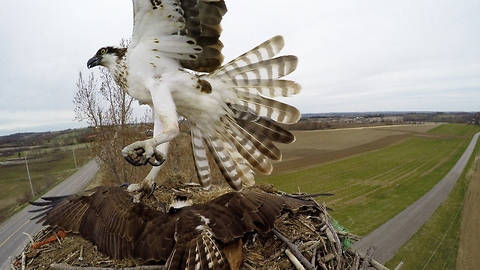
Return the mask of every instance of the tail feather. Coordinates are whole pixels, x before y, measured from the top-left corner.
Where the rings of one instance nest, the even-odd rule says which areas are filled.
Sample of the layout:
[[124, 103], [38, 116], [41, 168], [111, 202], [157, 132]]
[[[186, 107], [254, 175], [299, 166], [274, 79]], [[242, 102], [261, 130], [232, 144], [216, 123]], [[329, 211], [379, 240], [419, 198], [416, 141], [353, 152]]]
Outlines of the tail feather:
[[[259, 129], [256, 130], [252, 129], [248, 130], [241, 124], [246, 123], [251, 123], [248, 121], [240, 122], [232, 119], [230, 124], [233, 128], [234, 131], [241, 134], [244, 140], [248, 142], [241, 142], [241, 146], [246, 145], [251, 145], [258, 151], [263, 155], [273, 160], [281, 160], [282, 155], [280, 150], [273, 144], [272, 140], [263, 134], [263, 130]], [[252, 166], [254, 165], [249, 162]]]
[[202, 225], [197, 228], [203, 228], [203, 231], [194, 239], [185, 239], [182, 235], [180, 238], [171, 254], [167, 260], [165, 265], [165, 269], [183, 269], [187, 270], [206, 269], [211, 269], [226, 270], [231, 268], [225, 255], [212, 237], [211, 231], [205, 227], [209, 225]]
[[301, 85], [293, 81], [287, 80], [264, 80], [262, 79], [257, 81], [255, 84], [248, 81], [242, 86], [239, 81], [236, 85], [229, 88], [236, 92], [241, 92], [251, 94], [260, 94], [267, 97], [272, 97], [272, 98], [281, 96], [284, 97], [288, 97], [297, 94], [301, 91]]
[[210, 168], [204, 143], [203, 142], [203, 135], [202, 131], [197, 128], [198, 127], [191, 125], [191, 138], [194, 161], [196, 169], [200, 184], [204, 187], [206, 187], [210, 185], [212, 181], [210, 173]]
[[283, 48], [285, 44], [284, 40], [282, 36], [275, 36], [249, 51], [234, 59], [210, 74], [209, 77], [221, 76], [230, 71], [239, 68], [263, 61], [265, 59], [270, 59], [280, 52]]
[[291, 56], [282, 56], [277, 58], [269, 59], [227, 71], [222, 76], [218, 75], [215, 77], [222, 79], [225, 83], [230, 84], [243, 86], [244, 85], [254, 85], [259, 83], [263, 80], [276, 80], [285, 76], [291, 73], [296, 69], [298, 61], [298, 57], [289, 55]]
[[298, 109], [290, 105], [271, 99], [263, 97], [259, 95], [253, 95], [245, 93], [237, 93], [239, 101], [242, 105], [251, 109], [259, 116], [267, 117], [277, 122], [287, 124], [294, 124], [300, 119], [301, 115]]
[[239, 153], [232, 152], [232, 148], [228, 144], [224, 144], [223, 141], [218, 138], [216, 138], [209, 136], [204, 138], [206, 143], [216, 162], [222, 174], [228, 183], [233, 189], [238, 190], [242, 190], [242, 182], [248, 183], [253, 181], [253, 175], [250, 171], [245, 168], [246, 166], [238, 163], [238, 157], [234, 157]]
[[230, 105], [230, 107], [234, 113], [234, 117], [237, 123], [241, 126], [248, 132], [252, 134], [262, 134], [264, 135], [273, 142], [278, 142], [287, 144], [291, 143], [295, 141], [295, 137], [293, 134], [281, 127], [273, 121], [264, 117], [257, 116], [253, 110], [248, 107], [239, 105]]
[[218, 246], [216, 242], [212, 237], [211, 231], [204, 230], [201, 235], [197, 238], [196, 249], [198, 253], [197, 254], [198, 259], [196, 263], [196, 267], [191, 269], [220, 269], [218, 270], [227, 269], [231, 269], [225, 256]]
[[235, 120], [231, 119], [225, 124], [224, 122], [226, 133], [228, 136], [225, 140], [232, 142], [239, 154], [245, 158], [249, 165], [264, 174], [270, 174], [273, 168], [273, 167], [269, 159], [258, 148], [264, 147], [257, 139], [252, 136], [247, 135], [241, 131], [240, 127], [235, 123]]
[[301, 86], [294, 81], [281, 79], [295, 70], [298, 63], [297, 57], [291, 55], [275, 57], [284, 46], [283, 36], [276, 36], [270, 39], [205, 76], [213, 81], [221, 81], [222, 87], [218, 93], [224, 96], [226, 116], [222, 116], [216, 124], [215, 131], [208, 131], [208, 127], [198, 127], [198, 131], [192, 129], [192, 144], [194, 148], [194, 156], [198, 157], [197, 172], [201, 181], [207, 177], [208, 167], [200, 164], [200, 160], [205, 156], [203, 143], [200, 138], [204, 140], [219, 167], [221, 172], [231, 187], [237, 190], [241, 189], [242, 184], [254, 185], [254, 169], [264, 174], [270, 174], [273, 168], [271, 160], [281, 160], [282, 156], [281, 151], [275, 146], [274, 142], [289, 143], [296, 141], [294, 135], [277, 124], [294, 124], [300, 119], [301, 113], [294, 107], [271, 98], [282, 96], [286, 97], [294, 95], [301, 91]]
[[295, 140], [295, 136], [290, 132], [282, 128], [276, 124], [274, 122], [264, 118], [259, 118], [257, 121], [253, 122], [242, 121], [242, 120], [237, 121], [246, 130], [252, 133], [256, 132], [260, 132], [266, 136], [269, 139], [274, 142], [278, 142], [286, 144], [293, 143]]

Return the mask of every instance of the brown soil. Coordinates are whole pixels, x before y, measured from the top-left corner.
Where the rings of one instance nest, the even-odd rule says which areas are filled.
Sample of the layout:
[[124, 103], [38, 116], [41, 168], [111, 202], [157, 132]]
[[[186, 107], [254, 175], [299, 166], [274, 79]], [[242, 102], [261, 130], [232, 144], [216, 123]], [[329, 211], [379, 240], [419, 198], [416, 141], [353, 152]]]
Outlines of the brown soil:
[[[272, 175], [280, 174], [301, 169], [317, 166], [320, 164], [350, 157], [372, 151], [378, 150], [394, 144], [399, 143], [408, 138], [418, 136], [441, 137], [442, 135], [427, 133], [430, 129], [432, 129], [438, 125], [406, 125], [404, 126], [368, 127], [351, 129], [339, 130], [303, 131], [295, 131], [293, 132], [297, 139], [293, 144], [285, 145], [277, 144], [282, 153], [284, 158], [279, 162], [275, 162]], [[257, 179], [261, 179], [265, 176], [258, 174]]]

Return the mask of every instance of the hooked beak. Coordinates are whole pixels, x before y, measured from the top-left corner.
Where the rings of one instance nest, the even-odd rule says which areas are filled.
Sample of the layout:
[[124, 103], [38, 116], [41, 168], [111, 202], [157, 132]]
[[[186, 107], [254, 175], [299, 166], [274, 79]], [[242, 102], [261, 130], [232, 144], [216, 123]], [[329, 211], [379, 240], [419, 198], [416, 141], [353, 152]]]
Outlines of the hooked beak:
[[87, 63], [87, 68], [91, 68], [99, 65], [101, 60], [102, 60], [102, 57], [100, 56], [95, 56], [91, 58], [90, 58]]

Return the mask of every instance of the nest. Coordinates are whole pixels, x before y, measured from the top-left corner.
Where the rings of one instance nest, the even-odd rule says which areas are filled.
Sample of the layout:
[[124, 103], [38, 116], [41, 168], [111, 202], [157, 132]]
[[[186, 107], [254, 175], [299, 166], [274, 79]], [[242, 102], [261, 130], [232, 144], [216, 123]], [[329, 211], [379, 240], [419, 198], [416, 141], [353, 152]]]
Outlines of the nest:
[[[333, 220], [328, 213], [328, 209], [324, 205], [316, 203], [316, 206], [296, 212], [288, 212], [279, 217], [275, 224], [275, 229], [267, 233], [255, 233], [247, 235], [243, 240], [244, 260], [243, 269], [365, 269], [370, 266], [379, 269], [388, 269], [379, 263], [372, 259], [374, 248], [365, 255], [351, 248], [353, 242], [359, 239]], [[93, 244], [77, 235], [70, 232], [65, 238], [51, 235], [57, 235], [58, 228], [46, 227], [41, 230], [12, 262], [12, 269], [22, 269], [22, 265], [28, 269], [163, 269], [163, 267], [133, 259], [115, 260], [99, 252]], [[207, 191], [197, 186], [188, 185], [178, 186], [172, 187], [155, 190], [155, 198], [148, 203], [153, 207], [160, 208], [158, 201], [169, 204], [175, 193], [187, 194], [194, 203], [204, 203], [231, 190], [227, 188], [214, 187]], [[276, 190], [271, 185], [263, 184], [253, 187], [271, 193], [280, 193], [286, 196], [303, 196], [307, 194], [286, 194]], [[49, 238], [55, 241], [42, 245], [37, 244]], [[39, 247], [31, 248], [34, 243]]]

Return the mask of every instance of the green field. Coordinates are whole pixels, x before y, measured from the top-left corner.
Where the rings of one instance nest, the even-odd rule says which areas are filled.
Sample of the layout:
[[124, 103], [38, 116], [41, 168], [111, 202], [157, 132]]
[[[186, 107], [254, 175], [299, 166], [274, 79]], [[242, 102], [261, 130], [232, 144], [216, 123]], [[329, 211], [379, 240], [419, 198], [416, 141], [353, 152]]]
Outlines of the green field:
[[[459, 179], [457, 183], [448, 197], [431, 216], [430, 218], [409, 241], [407, 241], [393, 258], [387, 262], [386, 267], [394, 268], [400, 261], [404, 262], [404, 269], [455, 269], [458, 249], [461, 223], [461, 215], [464, 204], [464, 200], [473, 171], [477, 169], [476, 156], [479, 152], [480, 146], [478, 143], [466, 169]], [[478, 226], [478, 224], [471, 224], [468, 226]]]
[[348, 158], [343, 158], [338, 161], [327, 162], [314, 167], [262, 178], [262, 181], [270, 183], [276, 187], [287, 192], [295, 192], [301, 190], [310, 193], [325, 192], [336, 194], [332, 197], [318, 199], [326, 202], [327, 206], [333, 208], [332, 216], [355, 234], [366, 235], [396, 215], [422, 196], [436, 184], [453, 166], [464, 151], [474, 134], [480, 130], [479, 126], [471, 125], [441, 125], [424, 134], [413, 134], [400, 142], [383, 148]]
[[[42, 158], [33, 158], [28, 160], [28, 165], [33, 188], [36, 198], [40, 195], [68, 177], [76, 171], [75, 162], [76, 160], [77, 168], [87, 163], [91, 158], [89, 149], [85, 148], [75, 150], [75, 159], [71, 148], [64, 147], [53, 150], [45, 149], [43, 154], [37, 156], [42, 156]], [[29, 182], [26, 164], [23, 162], [19, 164], [9, 165], [0, 165], [0, 222], [5, 218], [13, 214], [17, 205], [21, 205], [32, 199], [32, 194]]]
[[[410, 125], [341, 130], [296, 132], [297, 140], [294, 144], [280, 147], [284, 155], [283, 161], [276, 163], [273, 175], [258, 178], [260, 182], [267, 182], [286, 192], [295, 192], [299, 190], [309, 193], [335, 193], [333, 197], [322, 197], [317, 199], [335, 210], [330, 214], [343, 226], [358, 235], [366, 235], [396, 215], [422, 196], [436, 184], [452, 168], [464, 151], [474, 134], [480, 131], [480, 125], [447, 124], [445, 125]], [[455, 187], [447, 202], [442, 205], [427, 223], [402, 249], [388, 266], [395, 266], [400, 260], [409, 262], [405, 269], [414, 269], [413, 265], [427, 265], [429, 269], [452, 269], [455, 264], [455, 257], [458, 244], [458, 234], [447, 233], [453, 231], [458, 232], [459, 220], [466, 184], [465, 177]], [[33, 162], [29, 165], [35, 189], [42, 190], [60, 181], [75, 171], [72, 150], [66, 148], [61, 151], [44, 152], [51, 158], [49, 162]], [[0, 198], [1, 212], [5, 212], [5, 205], [14, 205], [30, 194], [25, 164], [0, 168]], [[78, 166], [89, 160], [89, 150], [76, 150]]]

